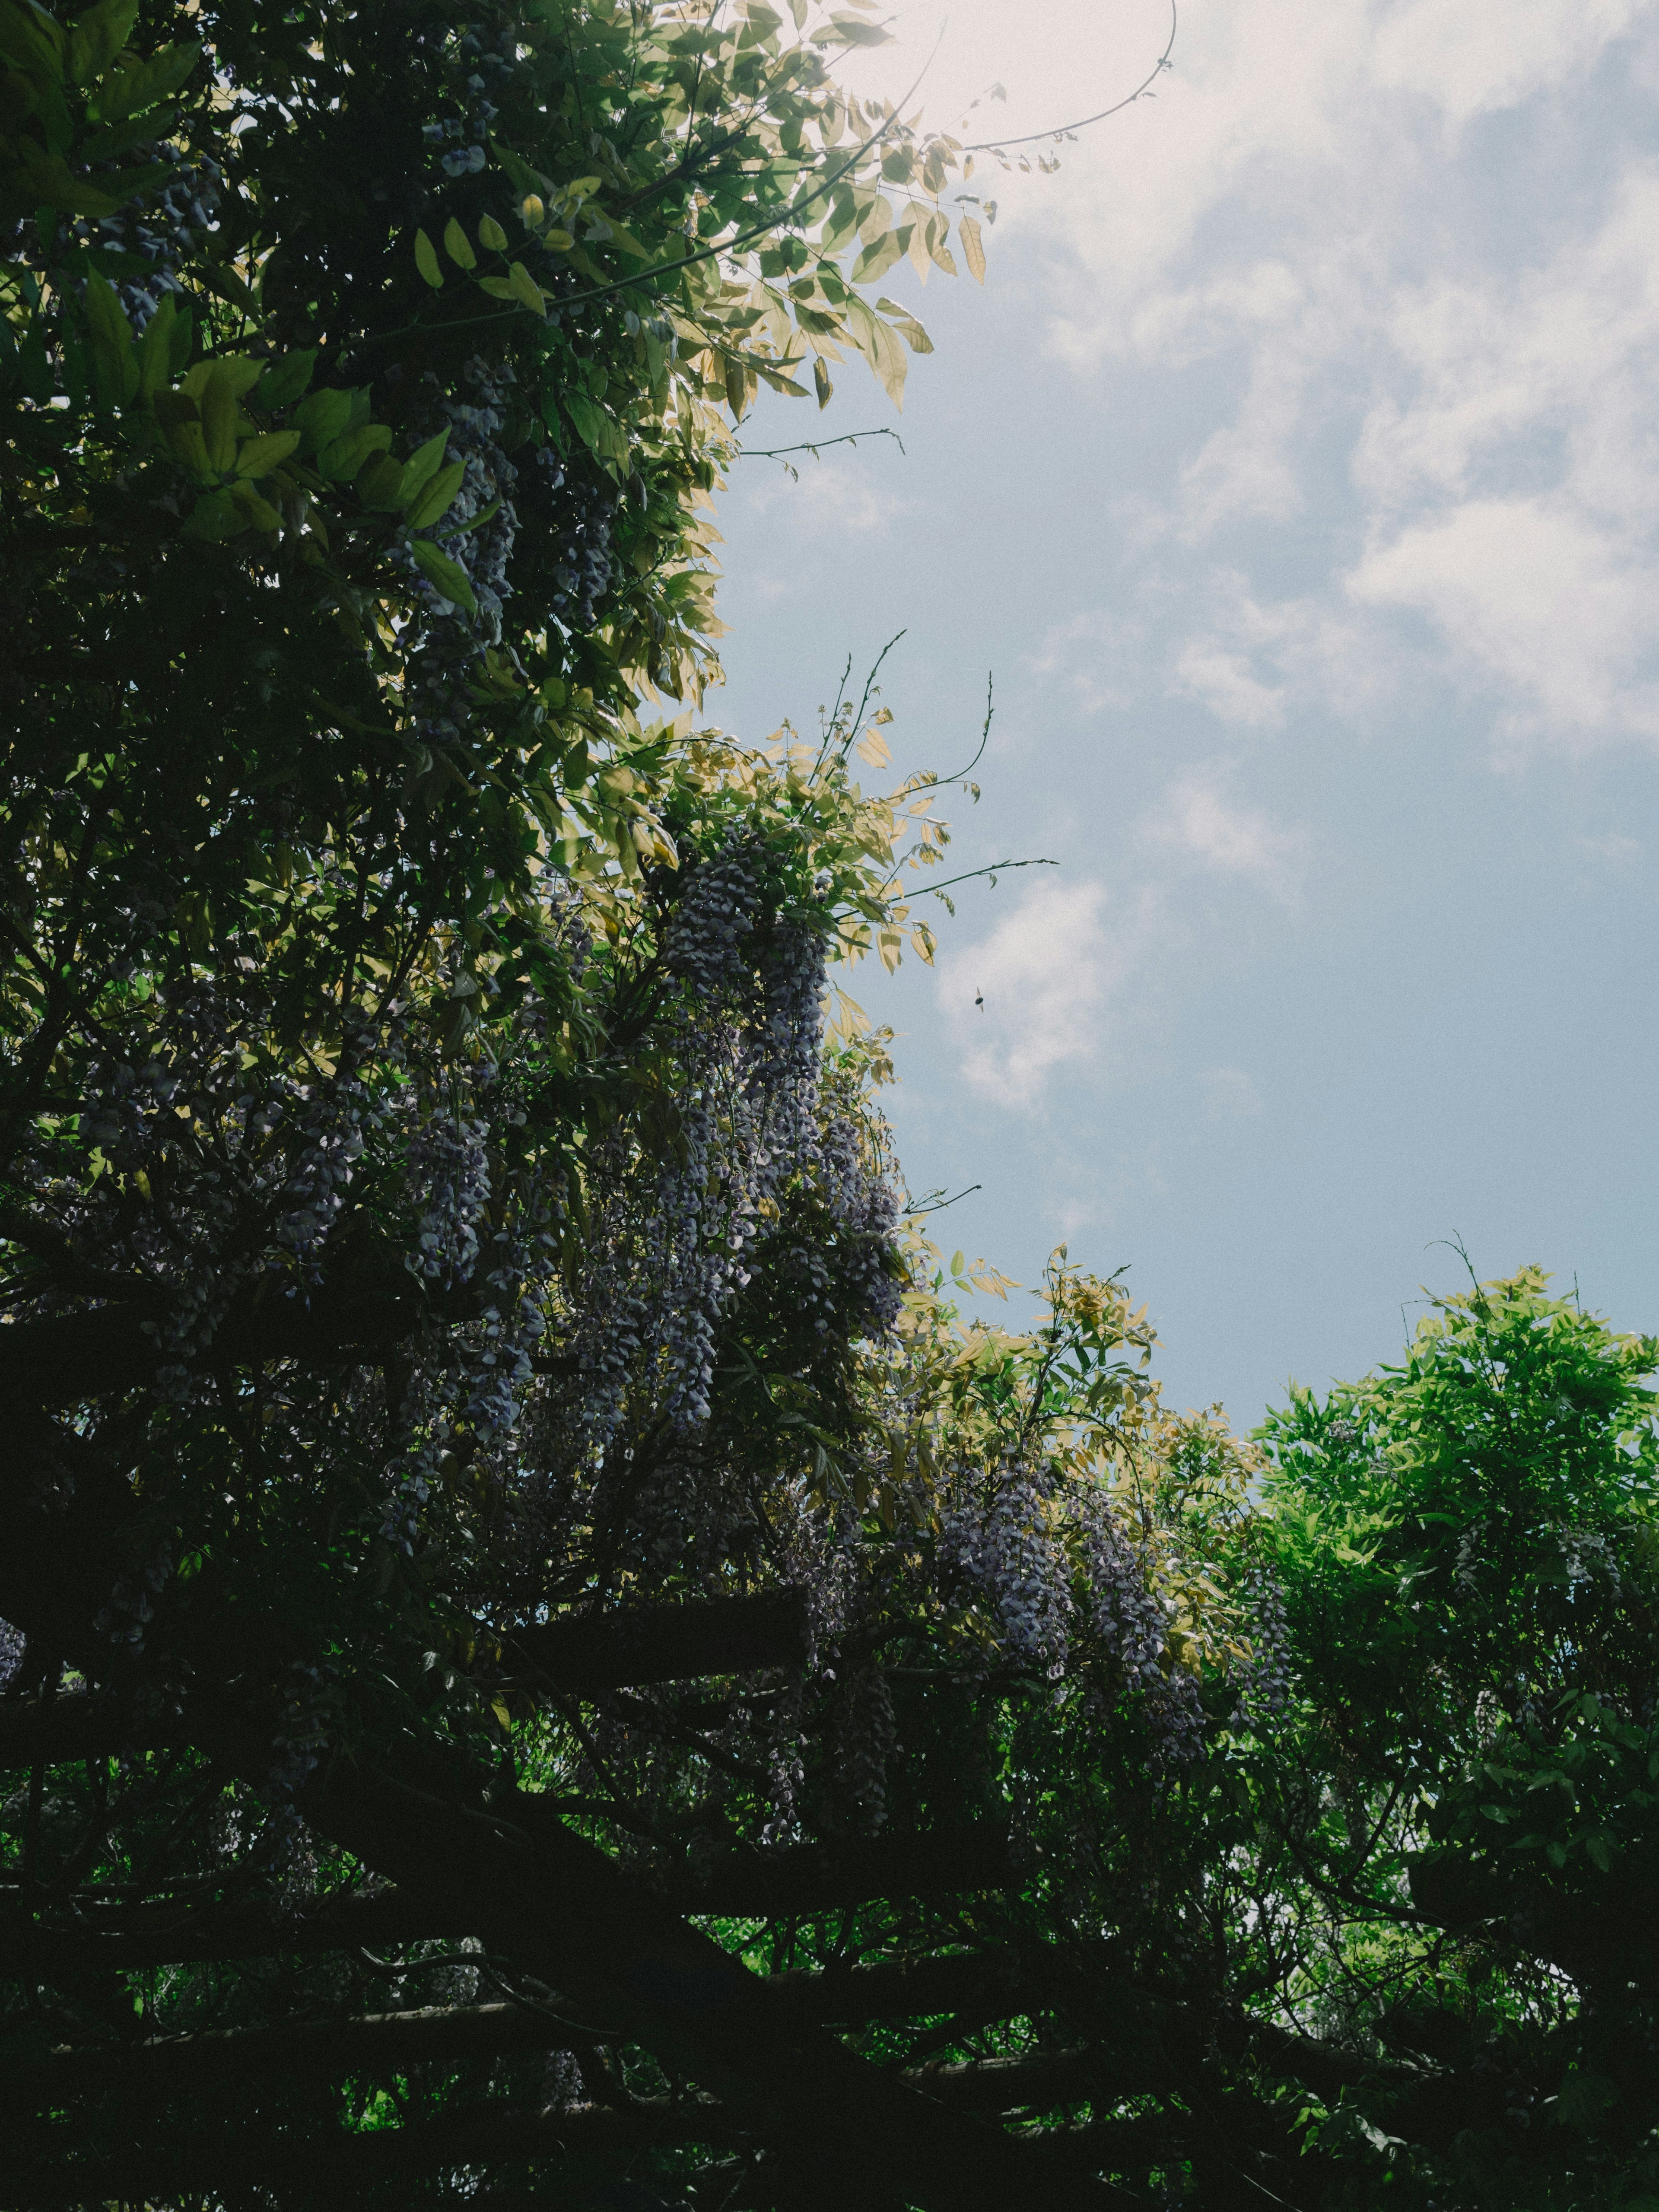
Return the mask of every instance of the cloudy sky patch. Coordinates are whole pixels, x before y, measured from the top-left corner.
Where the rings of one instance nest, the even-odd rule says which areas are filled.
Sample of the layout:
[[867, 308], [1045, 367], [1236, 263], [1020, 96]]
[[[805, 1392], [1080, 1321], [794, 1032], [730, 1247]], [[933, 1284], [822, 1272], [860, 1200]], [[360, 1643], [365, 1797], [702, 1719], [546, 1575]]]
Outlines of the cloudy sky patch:
[[[999, 201], [986, 288], [891, 276], [939, 346], [912, 367], [900, 455], [889, 441], [828, 453], [791, 485], [774, 464], [745, 463], [726, 509], [732, 682], [715, 719], [763, 733], [904, 631], [882, 675], [904, 765], [966, 758], [994, 672], [999, 703], [978, 807], [960, 804], [956, 865], [1043, 856], [1057, 871], [963, 887], [937, 968], [854, 990], [902, 1032], [891, 1113], [916, 1187], [978, 1185], [952, 1231], [1029, 1276], [1059, 1235], [1103, 1270], [1126, 1261], [1166, 1326], [1172, 1391], [1255, 1418], [1286, 1376], [1357, 1373], [1397, 1346], [1401, 1302], [1454, 1268], [1436, 1240], [1459, 1231], [1485, 1272], [1541, 1260], [1633, 1328], [1659, 1325], [1659, 1191], [1650, 1165], [1659, 1075], [1659, 0], [1190, 0], [1156, 94], [1060, 150], [1057, 175], [1007, 173], [983, 156], [968, 191]], [[998, 81], [962, 137], [1038, 129], [1133, 90], [1168, 34], [1161, 0], [955, 0], [921, 99], [946, 124]], [[759, 445], [890, 422], [874, 390], [843, 371], [826, 416], [768, 401], [753, 426]], [[867, 86], [901, 88], [927, 58], [947, 9], [896, 0], [901, 46], [860, 60]]]

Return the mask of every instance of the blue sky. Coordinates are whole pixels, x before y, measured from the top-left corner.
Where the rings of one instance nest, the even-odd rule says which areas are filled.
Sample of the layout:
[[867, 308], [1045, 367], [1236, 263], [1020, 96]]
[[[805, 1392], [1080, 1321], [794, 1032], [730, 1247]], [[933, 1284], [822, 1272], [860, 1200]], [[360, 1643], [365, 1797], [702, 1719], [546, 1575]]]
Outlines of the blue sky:
[[[932, 331], [938, 351], [912, 363], [901, 434], [801, 460], [798, 483], [776, 462], [746, 458], [721, 506], [728, 681], [709, 717], [750, 738], [799, 722], [903, 629], [883, 679], [900, 765], [952, 765], [973, 747], [989, 670], [999, 706], [978, 807], [956, 810], [960, 866], [1018, 854], [1058, 860], [965, 894], [933, 969], [849, 977], [855, 997], [902, 1033], [890, 1111], [912, 1188], [982, 1186], [940, 1219], [941, 1235], [1030, 1280], [1055, 1243], [1103, 1273], [1123, 1264], [1163, 1328], [1168, 1391], [1252, 1424], [1291, 1376], [1318, 1384], [1393, 1356], [1422, 1286], [1456, 1285], [1455, 1236], [1484, 1275], [1537, 1260], [1626, 1328], [1655, 1327], [1656, 915], [1659, 721], [1659, 6], [1566, 0], [1193, 0], [1158, 93], [1065, 149], [1057, 175], [975, 175], [999, 204], [987, 282], [888, 280]], [[1036, 129], [1131, 89], [1164, 40], [1168, 6], [971, 0], [954, 7], [925, 94], [941, 122], [999, 79], [998, 129]], [[769, 401], [745, 430], [753, 447], [896, 422], [873, 382], [849, 366], [826, 415]], [[900, 0], [900, 43], [863, 63], [866, 83], [902, 88], [933, 46], [944, 9]]]

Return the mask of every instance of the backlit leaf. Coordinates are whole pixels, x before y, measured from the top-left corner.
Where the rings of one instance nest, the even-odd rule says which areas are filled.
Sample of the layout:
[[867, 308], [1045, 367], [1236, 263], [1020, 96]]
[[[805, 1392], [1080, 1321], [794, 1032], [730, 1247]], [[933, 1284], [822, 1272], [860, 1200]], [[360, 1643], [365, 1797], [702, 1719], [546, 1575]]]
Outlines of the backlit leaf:
[[977, 221], [970, 216], [963, 216], [958, 219], [958, 230], [965, 258], [970, 272], [979, 283], [983, 283], [986, 266], [981, 228]]
[[410, 541], [410, 550], [423, 574], [446, 599], [472, 614], [477, 612], [477, 601], [469, 579], [459, 564], [443, 553], [429, 538], [416, 538]]

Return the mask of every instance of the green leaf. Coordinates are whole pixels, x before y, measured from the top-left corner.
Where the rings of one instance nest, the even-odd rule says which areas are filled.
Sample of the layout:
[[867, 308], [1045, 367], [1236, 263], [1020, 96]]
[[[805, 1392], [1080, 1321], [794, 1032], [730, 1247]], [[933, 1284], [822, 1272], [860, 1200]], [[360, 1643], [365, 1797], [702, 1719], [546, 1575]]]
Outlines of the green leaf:
[[228, 489], [217, 489], [207, 492], [198, 498], [183, 526], [184, 534], [213, 541], [223, 541], [239, 533], [246, 525], [246, 517]]
[[418, 272], [425, 282], [434, 289], [441, 288], [445, 280], [433, 241], [422, 228], [416, 230], [415, 243], [415, 256]]
[[281, 527], [281, 513], [258, 492], [251, 482], [240, 480], [230, 487], [231, 496], [248, 523], [262, 531], [275, 532]]
[[[116, 155], [141, 143], [167, 137], [177, 121], [177, 110], [170, 108], [158, 112], [154, 112], [96, 129], [81, 140], [76, 150], [79, 160], [95, 167], [113, 161]], [[153, 274], [154, 264], [145, 264], [146, 271]]]
[[442, 533], [447, 540], [460, 535], [472, 533], [484, 527], [500, 510], [501, 501], [498, 498], [480, 509], [464, 524], [449, 526]]
[[507, 234], [493, 216], [486, 214], [479, 220], [478, 233], [480, 241], [488, 250], [497, 252], [505, 252], [508, 245]]
[[94, 383], [100, 403], [108, 409], [124, 405], [137, 394], [140, 370], [135, 351], [131, 327], [113, 287], [95, 270], [88, 278], [84, 299], [91, 343]]
[[178, 91], [194, 70], [202, 52], [198, 43], [188, 42], [163, 48], [146, 61], [128, 66], [116, 77], [100, 87], [95, 103], [97, 120], [109, 124], [141, 112]]
[[85, 88], [100, 79], [128, 41], [138, 15], [138, 0], [103, 0], [76, 19], [70, 33], [69, 75], [74, 84]]
[[243, 278], [234, 269], [223, 264], [203, 261], [195, 264], [193, 272], [208, 289], [235, 308], [251, 321], [258, 319], [261, 308], [257, 296]]
[[584, 441], [598, 458], [605, 458], [607, 423], [604, 412], [599, 406], [584, 395], [573, 392], [560, 395], [563, 409]]
[[418, 448], [404, 463], [404, 502], [412, 503], [415, 494], [434, 476], [442, 463], [449, 431], [447, 427]]
[[226, 474], [236, 465], [237, 433], [240, 415], [240, 398], [235, 379], [227, 362], [215, 362], [202, 385], [198, 402], [210, 469], [216, 474]]
[[521, 262], [515, 260], [510, 265], [508, 281], [513, 295], [538, 315], [544, 319], [546, 313], [546, 303], [543, 293]]
[[389, 449], [392, 434], [389, 425], [369, 422], [350, 430], [320, 450], [316, 459], [319, 473], [335, 481], [349, 481], [354, 478], [371, 453]]
[[176, 378], [185, 372], [194, 344], [193, 312], [186, 306], [177, 308], [168, 331], [168, 359], [171, 374]]
[[[45, 150], [32, 138], [25, 137], [15, 141], [9, 155], [17, 172], [17, 196], [50, 217], [55, 211], [102, 216], [114, 213], [120, 204], [119, 198], [74, 175], [58, 149]], [[42, 237], [43, 246], [50, 250], [50, 234]]]
[[374, 453], [358, 471], [354, 485], [359, 497], [365, 505], [376, 511], [395, 512], [404, 505], [404, 467], [385, 451]]
[[441, 469], [411, 503], [408, 519], [412, 528], [428, 528], [439, 520], [448, 509], [461, 485], [465, 473], [465, 462], [455, 461]]
[[69, 36], [45, 9], [34, 4], [34, 0], [18, 0], [18, 3], [0, 10], [0, 52], [27, 70], [46, 78], [61, 76], [68, 61]]
[[290, 353], [270, 364], [261, 375], [252, 392], [255, 404], [267, 411], [276, 411], [294, 404], [309, 387], [317, 359], [315, 349]]
[[476, 255], [459, 222], [452, 217], [447, 223], [444, 234], [444, 246], [453, 261], [468, 271], [476, 267]]
[[186, 393], [165, 390], [156, 392], [153, 404], [155, 416], [164, 434], [167, 447], [175, 459], [200, 480], [213, 475], [196, 399]]
[[437, 590], [448, 600], [471, 613], [477, 614], [477, 603], [469, 579], [458, 563], [445, 555], [428, 538], [418, 538], [410, 540], [410, 549], [420, 568]]
[[1609, 2107], [1618, 2101], [1618, 2090], [1610, 2080], [1595, 2073], [1574, 2068], [1567, 2073], [1554, 2100], [1555, 2117], [1569, 2125], [1586, 2130], [1594, 2126]]
[[551, 195], [557, 190], [552, 179], [533, 168], [509, 147], [501, 143], [492, 137], [489, 143], [493, 153], [521, 197]]
[[183, 380], [181, 389], [199, 403], [210, 380], [217, 379], [239, 402], [256, 386], [262, 373], [263, 364], [257, 359], [245, 355], [221, 355], [197, 363]]
[[303, 432], [309, 450], [320, 449], [343, 434], [350, 422], [351, 395], [345, 391], [327, 387], [312, 392], [293, 410], [292, 422]]
[[259, 434], [242, 441], [236, 457], [236, 474], [240, 479], [258, 479], [269, 474], [291, 456], [301, 441], [301, 433], [295, 428], [283, 431]]

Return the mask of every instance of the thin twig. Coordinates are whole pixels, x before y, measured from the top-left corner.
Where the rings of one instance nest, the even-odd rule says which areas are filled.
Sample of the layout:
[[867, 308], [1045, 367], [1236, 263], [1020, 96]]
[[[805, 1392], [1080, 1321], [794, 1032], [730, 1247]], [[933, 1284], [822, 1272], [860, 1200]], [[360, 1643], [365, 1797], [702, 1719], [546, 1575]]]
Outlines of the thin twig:
[[892, 428], [884, 427], [840, 435], [829, 439], [804, 442], [779, 449], [758, 449], [738, 447], [738, 458], [781, 458], [796, 453], [811, 453], [816, 459], [824, 449], [844, 443], [856, 445], [860, 438], [890, 437], [897, 443], [902, 453], [905, 452], [900, 434]]
[[1132, 94], [1098, 113], [1076, 122], [1016, 137], [963, 146], [964, 153], [1000, 152], [1010, 147], [1059, 139], [1109, 118], [1145, 95], [1161, 73], [1169, 66], [1177, 30], [1177, 0], [1171, 0], [1170, 33], [1165, 46], [1149, 74]]

